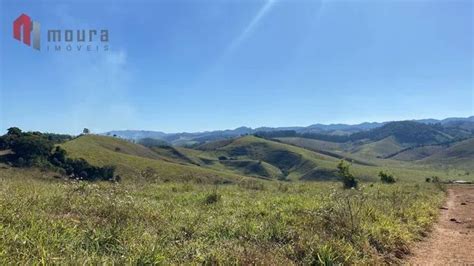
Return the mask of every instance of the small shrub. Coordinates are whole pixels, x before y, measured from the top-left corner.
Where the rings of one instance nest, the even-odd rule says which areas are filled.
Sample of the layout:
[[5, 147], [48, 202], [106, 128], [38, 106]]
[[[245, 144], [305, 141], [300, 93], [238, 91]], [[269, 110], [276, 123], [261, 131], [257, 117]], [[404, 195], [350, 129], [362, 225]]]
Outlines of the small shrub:
[[342, 178], [343, 186], [344, 188], [348, 189], [353, 188], [357, 188], [358, 182], [355, 178], [350, 171], [350, 165], [343, 160], [342, 160], [338, 163], [337, 167], [339, 176]]
[[430, 183], [431, 182], [431, 178], [429, 177], [428, 176], [425, 180], [425, 182]]
[[392, 184], [396, 182], [395, 177], [394, 179], [393, 175], [383, 171], [380, 171], [379, 174], [379, 176], [382, 182], [388, 184]]

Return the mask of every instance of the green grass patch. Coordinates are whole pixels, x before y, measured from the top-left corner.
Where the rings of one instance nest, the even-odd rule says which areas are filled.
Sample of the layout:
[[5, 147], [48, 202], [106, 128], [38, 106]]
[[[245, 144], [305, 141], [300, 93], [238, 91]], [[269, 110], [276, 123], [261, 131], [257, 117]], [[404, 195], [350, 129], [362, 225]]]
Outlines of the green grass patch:
[[407, 252], [410, 244], [421, 237], [435, 220], [444, 193], [431, 183], [421, 183], [417, 184], [402, 182], [391, 185], [362, 183], [359, 190], [343, 190], [340, 183], [326, 182], [293, 182], [260, 181], [247, 179], [234, 185], [214, 185], [168, 182], [138, 183], [78, 182], [55, 179], [45, 172], [1, 167], [0, 172], [0, 264], [160, 264], [195, 264], [206, 263], [235, 264], [328, 264], [332, 263], [355, 264], [398, 262]]

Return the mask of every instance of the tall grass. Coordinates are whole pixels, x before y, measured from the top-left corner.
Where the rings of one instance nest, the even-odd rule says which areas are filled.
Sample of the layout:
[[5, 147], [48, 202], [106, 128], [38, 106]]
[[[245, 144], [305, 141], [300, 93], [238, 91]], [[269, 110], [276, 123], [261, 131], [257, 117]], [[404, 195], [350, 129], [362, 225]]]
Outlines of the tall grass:
[[84, 264], [113, 263], [122, 264], [199, 263], [248, 264], [296, 264], [371, 263], [396, 262], [408, 252], [409, 245], [423, 234], [433, 222], [444, 194], [432, 183], [383, 185], [379, 184], [369, 185], [362, 183], [358, 190], [344, 190], [339, 183], [290, 183], [266, 182], [264, 186], [259, 186], [257, 181], [240, 185], [211, 185], [186, 183], [122, 184], [77, 182], [38, 178], [39, 172], [25, 172], [18, 176], [9, 170], [0, 170], [0, 265], [13, 263], [26, 264]]

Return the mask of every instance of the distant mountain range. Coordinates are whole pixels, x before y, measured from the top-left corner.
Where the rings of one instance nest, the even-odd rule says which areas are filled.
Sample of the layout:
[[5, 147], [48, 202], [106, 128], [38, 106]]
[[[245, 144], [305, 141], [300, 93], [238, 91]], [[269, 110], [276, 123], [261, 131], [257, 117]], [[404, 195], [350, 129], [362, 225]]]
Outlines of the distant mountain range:
[[[116, 130], [103, 133], [105, 135], [115, 136], [126, 139], [137, 141], [141, 139], [158, 139], [174, 145], [186, 145], [236, 137], [249, 134], [255, 134], [261, 132], [288, 131], [294, 131], [300, 134], [314, 134], [337, 135], [343, 136], [379, 128], [391, 122], [389, 121], [385, 122], [366, 122], [354, 125], [344, 124], [315, 124], [305, 127], [260, 127], [255, 129], [248, 127], [241, 127], [230, 130], [221, 130], [201, 132], [166, 133], [158, 131], [134, 130]], [[474, 131], [474, 115], [466, 118], [448, 118], [440, 120], [434, 119], [428, 119], [412, 120], [410, 121], [426, 124], [438, 124], [447, 128], [454, 127], [470, 131]]]

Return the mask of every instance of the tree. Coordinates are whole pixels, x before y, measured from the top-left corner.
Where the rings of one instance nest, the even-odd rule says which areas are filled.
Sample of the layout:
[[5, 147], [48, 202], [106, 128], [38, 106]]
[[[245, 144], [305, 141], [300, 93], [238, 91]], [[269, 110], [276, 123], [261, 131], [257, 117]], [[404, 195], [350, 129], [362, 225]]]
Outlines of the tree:
[[44, 159], [48, 158], [53, 148], [53, 144], [45, 139], [41, 136], [37, 135], [29, 135], [23, 136], [18, 138], [10, 147], [15, 154], [15, 158], [22, 158], [29, 164], [36, 159]]
[[18, 127], [10, 127], [7, 131], [7, 135], [13, 136], [17, 136], [17, 137], [21, 136], [22, 132]]
[[0, 149], [10, 149], [14, 142], [24, 134], [18, 127], [12, 127], [7, 130], [7, 134], [4, 135], [0, 137]]
[[90, 130], [88, 128], [84, 128], [83, 130], [83, 134], [90, 134]]
[[355, 178], [350, 172], [350, 165], [346, 162], [343, 160], [342, 160], [338, 163], [337, 167], [339, 176], [343, 179], [342, 180], [344, 188], [350, 189], [351, 188], [356, 188], [358, 184], [358, 182]]

